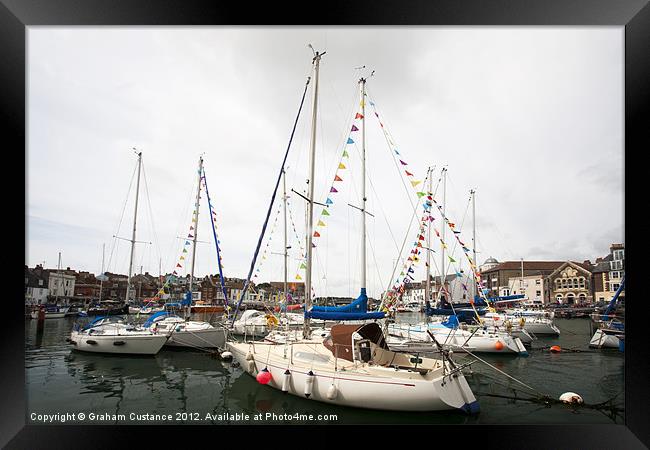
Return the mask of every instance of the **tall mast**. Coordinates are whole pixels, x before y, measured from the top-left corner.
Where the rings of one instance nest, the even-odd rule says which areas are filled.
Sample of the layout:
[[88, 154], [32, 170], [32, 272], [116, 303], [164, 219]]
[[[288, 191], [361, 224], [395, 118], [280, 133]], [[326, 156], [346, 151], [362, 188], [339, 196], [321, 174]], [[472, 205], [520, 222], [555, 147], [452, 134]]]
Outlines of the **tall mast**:
[[362, 196], [362, 206], [361, 210], [362, 218], [361, 247], [361, 294], [365, 294], [366, 288], [366, 205], [366, 161], [365, 138], [365, 89], [366, 79], [362, 77], [359, 81], [361, 85], [361, 97], [362, 147], [362, 188], [361, 192]]
[[[442, 169], [443, 187], [443, 204], [442, 209], [443, 219], [442, 234], [442, 238], [443, 244], [445, 239], [445, 231], [446, 227], [444, 223], [445, 212], [446, 198], [446, 172], [447, 170], [446, 167]], [[444, 244], [441, 249], [441, 288], [443, 293], [446, 292], [445, 287], [446, 276], [445, 261], [445, 249]], [[451, 303], [451, 298], [446, 300]]]
[[283, 170], [283, 189], [284, 223], [284, 293], [285, 311], [287, 311], [286, 307], [288, 306], [288, 283], [287, 279], [288, 269], [288, 256], [287, 235], [287, 204], [286, 181], [286, 171]]
[[522, 295], [524, 290], [523, 284], [524, 286], [524, 267], [523, 256], [521, 259], [521, 275], [520, 288]]
[[137, 211], [138, 205], [140, 177], [142, 158], [142, 152], [138, 152], [138, 174], [136, 186], [135, 208], [134, 215], [132, 236], [131, 243], [131, 249], [129, 269], [127, 284], [126, 295], [125, 302], [129, 300], [131, 278], [132, 274], [135, 244], [137, 216]]
[[63, 278], [61, 274], [61, 252], [59, 252], [58, 255], [58, 266], [57, 264], [58, 271], [58, 275], [60, 286], [56, 291], [55, 298], [55, 304], [58, 304], [59, 289], [63, 288]]
[[[478, 263], [476, 255], [476, 225], [475, 202], [475, 191], [473, 188], [470, 192], [472, 197], [473, 223], [473, 236], [472, 240], [473, 256], [473, 262], [477, 268], [478, 267]], [[472, 302], [474, 298], [478, 293], [478, 289], [477, 284], [474, 278], [472, 293]]]
[[[425, 303], [430, 300], [430, 277], [431, 255], [431, 230], [432, 226], [431, 221], [429, 221], [427, 233], [427, 261], [426, 274], [425, 297]], [[429, 185], [428, 194], [431, 195], [432, 193], [432, 172], [430, 167], [428, 173], [429, 181]], [[430, 209], [428, 214], [431, 215]]]
[[102, 297], [102, 293], [104, 274], [104, 269], [105, 249], [105, 243], [103, 243], [102, 248], [102, 266], [100, 282], [99, 301], [101, 302]]
[[195, 220], [194, 225], [192, 262], [191, 265], [191, 270], [189, 286], [189, 292], [192, 292], [193, 284], [194, 273], [196, 253], [196, 249], [198, 230], [198, 223], [199, 207], [200, 197], [201, 183], [201, 179], [203, 164], [203, 159], [201, 155], [199, 163], [197, 193], [195, 206], [196, 208], [194, 218]]
[[[315, 52], [313, 60], [315, 76], [312, 119], [311, 148], [309, 160], [310, 171], [309, 174], [307, 228], [307, 243], [306, 256], [307, 258], [305, 284], [305, 311], [309, 311], [311, 307], [312, 264], [313, 219], [313, 202], [315, 178], [315, 159], [316, 137], [317, 115], [318, 90], [319, 82], [319, 65], [321, 57], [326, 53]], [[303, 333], [306, 340], [310, 335], [310, 320], [307, 316], [304, 321]]]

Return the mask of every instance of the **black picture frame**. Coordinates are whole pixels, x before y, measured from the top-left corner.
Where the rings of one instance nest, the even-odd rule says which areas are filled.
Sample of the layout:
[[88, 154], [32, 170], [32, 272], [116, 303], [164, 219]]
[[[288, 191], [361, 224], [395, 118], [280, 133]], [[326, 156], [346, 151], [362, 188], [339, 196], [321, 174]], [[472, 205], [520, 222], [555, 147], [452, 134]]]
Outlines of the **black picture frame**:
[[[643, 448], [650, 445], [650, 421], [648, 413], [648, 340], [643, 332], [646, 327], [641, 284], [641, 235], [635, 234], [634, 223], [628, 222], [628, 210], [633, 222], [639, 220], [646, 203], [635, 182], [647, 180], [641, 158], [648, 147], [648, 106], [650, 102], [650, 8], [647, 0], [610, 1], [606, 0], [453, 0], [437, 1], [415, 0], [403, 2], [381, 0], [332, 3], [318, 3], [315, 9], [306, 4], [215, 2], [200, 0], [123, 0], [0, 0], [0, 121], [4, 130], [4, 154], [17, 160], [13, 163], [4, 163], [6, 173], [19, 173], [21, 158], [27, 151], [25, 113], [26, 27], [34, 25], [238, 25], [242, 24], [379, 25], [503, 25], [536, 26], [550, 25], [589, 26], [613, 25], [625, 27], [625, 204], [625, 226], [628, 311], [625, 363], [625, 425], [492, 425], [445, 429], [420, 426], [407, 431], [389, 427], [374, 427], [356, 436], [353, 442], [361, 444], [365, 436], [400, 441], [405, 445], [449, 445], [463, 444], [509, 448]], [[134, 435], [153, 440], [155, 434], [165, 440], [170, 434], [157, 426], [50, 426], [25, 424], [24, 312], [18, 291], [20, 277], [11, 277], [12, 290], [3, 303], [5, 320], [0, 330], [3, 359], [0, 365], [0, 387], [3, 405], [0, 409], [0, 444], [9, 448], [63, 448], [132, 446]], [[205, 426], [176, 430], [181, 438], [191, 436], [187, 445], [201, 445], [197, 435], [205, 435], [211, 445], [222, 445], [216, 440], [223, 430]], [[242, 445], [267, 445], [284, 428], [264, 426], [265, 434], [256, 439], [240, 434]], [[10, 190], [4, 200], [17, 202], [15, 209], [5, 204], [6, 210], [15, 211], [26, 205], [27, 191], [23, 200]], [[316, 427], [299, 427], [304, 430], [323, 440], [323, 429]], [[17, 236], [26, 230], [27, 223], [11, 220]], [[240, 433], [247, 427], [234, 427], [229, 431]], [[290, 445], [312, 445], [307, 441]], [[226, 445], [236, 445], [238, 438]], [[10, 267], [18, 264], [7, 260]]]

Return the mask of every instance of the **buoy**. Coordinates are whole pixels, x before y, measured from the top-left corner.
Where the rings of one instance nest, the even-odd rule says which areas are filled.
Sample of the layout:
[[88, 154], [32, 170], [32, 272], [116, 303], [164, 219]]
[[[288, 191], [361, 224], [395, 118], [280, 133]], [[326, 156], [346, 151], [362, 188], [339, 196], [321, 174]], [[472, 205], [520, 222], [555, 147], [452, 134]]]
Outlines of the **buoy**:
[[304, 395], [308, 398], [311, 396], [313, 388], [314, 378], [315, 378], [314, 373], [310, 370], [307, 375], [305, 382]]
[[504, 348], [504, 344], [499, 340], [497, 340], [495, 344], [495, 346], [496, 350], [500, 351]]
[[284, 373], [282, 387], [281, 391], [285, 392], [285, 393], [289, 391], [289, 386], [291, 375], [291, 373], [287, 368]]
[[561, 347], [557, 345], [555, 345], [550, 347], [550, 351], [554, 353], [558, 353], [561, 352]]
[[263, 370], [258, 373], [256, 377], [257, 381], [261, 384], [267, 384], [271, 381], [272, 377], [272, 375], [268, 370], [266, 367]]
[[221, 353], [220, 356], [222, 359], [227, 360], [231, 359], [233, 355], [232, 354], [232, 353], [228, 351], [225, 351]]
[[338, 391], [336, 387], [333, 382], [332, 383], [329, 388], [326, 395], [329, 400], [333, 400], [336, 398]]
[[563, 401], [565, 403], [575, 403], [582, 404], [583, 400], [581, 396], [575, 393], [571, 392], [567, 392], [562, 394], [559, 398], [559, 400]]

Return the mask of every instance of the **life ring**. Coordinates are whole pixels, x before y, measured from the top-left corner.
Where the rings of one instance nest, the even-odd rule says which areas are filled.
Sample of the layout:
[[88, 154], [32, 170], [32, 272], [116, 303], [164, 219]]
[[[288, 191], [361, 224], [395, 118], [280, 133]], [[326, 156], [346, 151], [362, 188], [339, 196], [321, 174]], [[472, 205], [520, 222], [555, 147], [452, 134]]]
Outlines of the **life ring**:
[[272, 328], [280, 323], [276, 316], [271, 314], [267, 314], [266, 317], [266, 319], [267, 327]]

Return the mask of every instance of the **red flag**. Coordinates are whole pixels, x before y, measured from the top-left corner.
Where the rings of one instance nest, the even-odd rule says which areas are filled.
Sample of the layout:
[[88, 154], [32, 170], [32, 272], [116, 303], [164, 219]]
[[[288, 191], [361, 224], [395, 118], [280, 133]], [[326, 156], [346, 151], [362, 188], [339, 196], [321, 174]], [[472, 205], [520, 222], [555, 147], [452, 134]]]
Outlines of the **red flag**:
[[356, 112], [355, 119], [361, 119], [365, 116], [361, 115], [363, 114], [357, 113]]
[[183, 267], [179, 264], [181, 263], [177, 263], [176, 267], [182, 268]]
[[337, 175], [335, 175], [335, 177], [334, 181], [344, 181]]
[[423, 240], [426, 238], [422, 235], [420, 235], [419, 238], [419, 240]]
[[407, 171], [405, 171], [408, 177], [409, 176], [413, 176], [413, 174]]
[[315, 231], [313, 236], [316, 237], [320, 237], [320, 235], [318, 231]]

